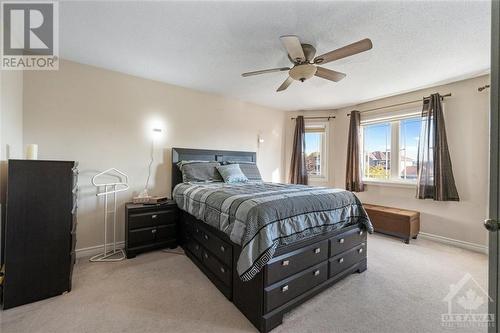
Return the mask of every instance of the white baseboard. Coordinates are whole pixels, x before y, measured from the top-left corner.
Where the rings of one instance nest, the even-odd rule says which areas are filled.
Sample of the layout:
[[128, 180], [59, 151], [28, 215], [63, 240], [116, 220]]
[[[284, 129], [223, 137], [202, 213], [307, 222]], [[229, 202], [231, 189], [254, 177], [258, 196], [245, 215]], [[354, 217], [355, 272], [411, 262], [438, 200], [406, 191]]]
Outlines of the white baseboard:
[[[428, 233], [420, 232], [418, 236], [420, 238], [426, 239], [453, 246], [485, 254], [488, 254], [488, 247], [483, 245], [454, 239], [446, 237]], [[104, 250], [104, 245], [98, 245], [89, 247], [77, 249], [75, 252], [77, 258], [84, 258], [93, 256], [103, 252]], [[122, 242], [117, 242], [117, 248], [124, 248], [125, 242], [121, 241]], [[112, 246], [112, 244], [108, 244], [108, 246]]]
[[457, 247], [485, 254], [488, 254], [488, 246], [478, 244], [450, 238], [433, 234], [422, 232], [420, 232], [418, 236], [419, 237], [430, 240]]
[[[94, 246], [83, 248], [77, 249], [75, 250], [76, 254], [76, 258], [84, 258], [93, 256], [104, 252], [104, 245], [96, 245], [98, 246]], [[117, 248], [124, 248], [125, 243], [126, 242], [122, 241], [121, 242], [117, 242]], [[107, 244], [108, 249], [111, 248], [112, 244]]]

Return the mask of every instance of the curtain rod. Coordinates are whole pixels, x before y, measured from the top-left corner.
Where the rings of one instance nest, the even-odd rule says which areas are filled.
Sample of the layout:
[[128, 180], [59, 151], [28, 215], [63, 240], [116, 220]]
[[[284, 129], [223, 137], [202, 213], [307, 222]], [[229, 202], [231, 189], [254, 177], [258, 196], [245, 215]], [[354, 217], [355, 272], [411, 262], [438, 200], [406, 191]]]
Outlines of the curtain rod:
[[[335, 119], [335, 116], [322, 116], [312, 117], [308, 117], [304, 116], [304, 119], [327, 119], [329, 121], [331, 119]], [[296, 118], [297, 117], [292, 117], [291, 120], [295, 120]]]
[[[416, 100], [400, 103], [384, 106], [370, 109], [364, 110], [360, 110], [360, 113], [370, 112], [382, 109], [405, 105], [420, 102], [423, 100], [421, 98], [420, 100]], [[450, 93], [448, 93], [444, 95], [441, 95], [441, 99], [452, 96], [452, 94]], [[350, 116], [350, 113], [348, 113], [347, 116]], [[428, 97], [423, 97], [426, 98]]]

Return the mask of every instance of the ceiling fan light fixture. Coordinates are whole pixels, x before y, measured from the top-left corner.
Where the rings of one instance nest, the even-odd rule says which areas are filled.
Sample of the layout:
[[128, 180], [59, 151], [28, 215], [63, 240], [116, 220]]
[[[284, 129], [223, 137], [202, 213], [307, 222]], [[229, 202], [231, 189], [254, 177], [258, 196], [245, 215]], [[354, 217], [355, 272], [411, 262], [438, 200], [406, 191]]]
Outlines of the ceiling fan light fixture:
[[317, 69], [315, 65], [309, 64], [299, 64], [301, 65], [294, 66], [289, 72], [290, 77], [298, 81], [304, 81], [311, 78], [315, 75]]

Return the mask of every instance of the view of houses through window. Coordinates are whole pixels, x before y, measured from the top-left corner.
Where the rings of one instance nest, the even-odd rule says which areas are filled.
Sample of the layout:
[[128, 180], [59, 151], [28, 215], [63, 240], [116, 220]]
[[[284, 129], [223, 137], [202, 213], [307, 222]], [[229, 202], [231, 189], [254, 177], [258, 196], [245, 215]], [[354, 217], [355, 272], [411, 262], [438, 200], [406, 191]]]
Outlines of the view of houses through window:
[[415, 117], [399, 121], [399, 158], [400, 162], [399, 177], [404, 180], [417, 180], [417, 162], [419, 138], [421, 127], [421, 117]]
[[[415, 181], [417, 177], [417, 165], [418, 145], [421, 126], [421, 117], [411, 117], [406, 119], [369, 124], [362, 126], [363, 143], [363, 160], [362, 158], [363, 177], [366, 179]], [[391, 151], [398, 152], [396, 162], [393, 161]], [[393, 140], [393, 136], [399, 137], [399, 140]]]
[[391, 159], [390, 151], [391, 147], [391, 124], [387, 122], [385, 123], [380, 123], [372, 125], [363, 126], [363, 172], [364, 178], [371, 179], [390, 179]]
[[325, 158], [326, 136], [326, 126], [322, 124], [310, 124], [306, 125], [305, 132], [305, 149], [306, 169], [309, 176], [325, 176], [324, 172], [326, 162]]

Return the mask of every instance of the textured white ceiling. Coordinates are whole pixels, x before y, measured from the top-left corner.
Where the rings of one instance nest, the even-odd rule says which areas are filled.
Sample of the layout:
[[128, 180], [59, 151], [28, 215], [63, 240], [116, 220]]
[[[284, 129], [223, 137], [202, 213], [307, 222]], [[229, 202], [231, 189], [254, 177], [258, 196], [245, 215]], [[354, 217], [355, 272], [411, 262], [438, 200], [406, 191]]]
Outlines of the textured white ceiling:
[[[490, 35], [490, 1], [452, 1], [306, 2], [120, 2], [65, 2], [60, 5], [60, 49], [62, 58], [199, 90], [212, 92], [268, 106], [289, 110], [338, 107], [369, 100], [439, 83], [443, 83], [484, 73], [489, 69]], [[288, 90], [276, 94], [275, 89], [286, 79], [286, 72], [243, 78], [239, 76], [242, 72], [290, 65], [278, 38], [285, 34], [297, 34], [302, 41], [314, 45], [320, 54], [367, 37], [373, 41], [373, 50], [328, 64], [324, 67], [347, 73], [347, 77], [338, 84], [314, 77], [304, 83], [294, 82]]]

